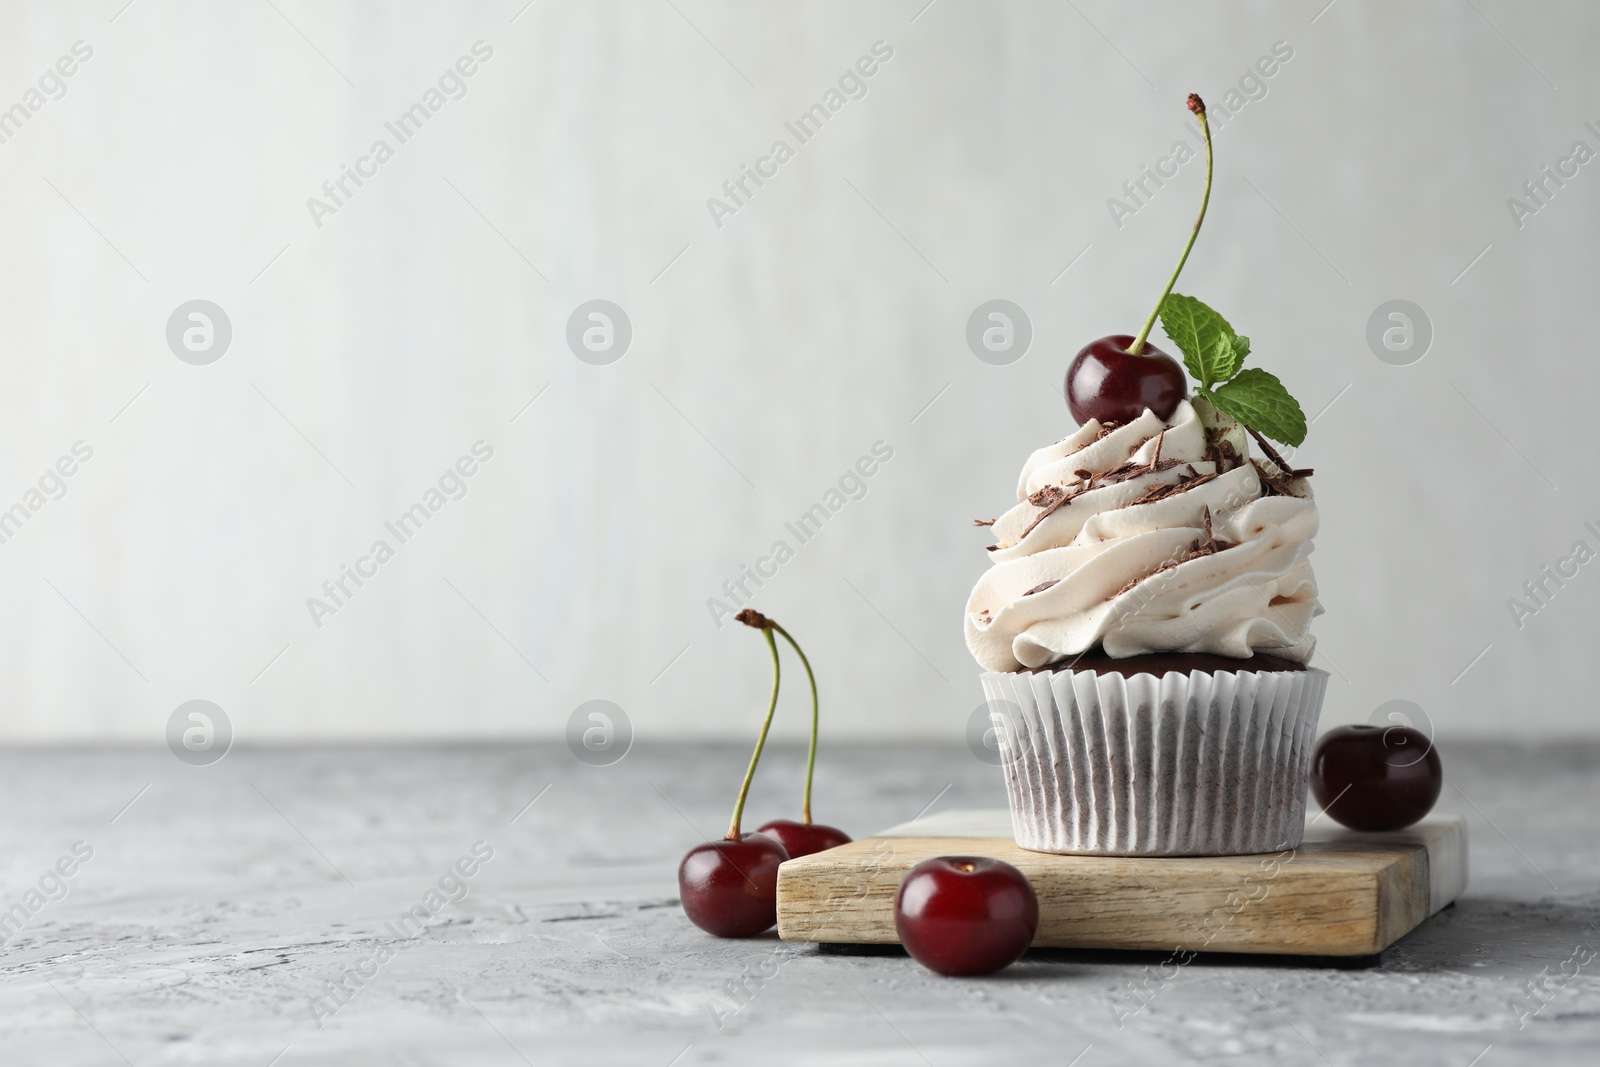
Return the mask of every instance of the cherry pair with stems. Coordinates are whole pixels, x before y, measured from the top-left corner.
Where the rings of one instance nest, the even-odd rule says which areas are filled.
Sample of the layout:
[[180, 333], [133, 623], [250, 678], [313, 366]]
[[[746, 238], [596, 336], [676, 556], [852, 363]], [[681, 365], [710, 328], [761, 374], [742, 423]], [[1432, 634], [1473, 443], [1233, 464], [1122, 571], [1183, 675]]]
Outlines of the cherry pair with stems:
[[[768, 710], [737, 798], [728, 834], [722, 840], [698, 844], [687, 853], [679, 868], [680, 898], [686, 915], [699, 927], [720, 937], [737, 938], [758, 935], [775, 925], [778, 869], [783, 862], [850, 842], [841, 830], [811, 822], [810, 800], [818, 730], [818, 693], [808, 659], [789, 633], [771, 619], [747, 608], [735, 618], [762, 631], [772, 656], [773, 684]], [[895, 919], [900, 939], [912, 956], [930, 968], [945, 975], [980, 975], [999, 970], [1018, 958], [1032, 941], [1038, 918], [1037, 900], [1025, 877], [1012, 865], [981, 857], [942, 857], [917, 865], [904, 880], [895, 898]], [[777, 705], [781, 670], [775, 635], [785, 638], [805, 666], [812, 692], [812, 728], [801, 820], [774, 820], [753, 834], [741, 831], [743, 809]]]
[[[701, 928], [719, 937], [753, 937], [776, 924], [776, 895], [778, 868], [783, 861], [828, 849], [852, 840], [843, 831], [811, 821], [811, 796], [819, 723], [817, 686], [809, 661], [796, 641], [780, 624], [752, 609], [744, 609], [735, 619], [762, 632], [772, 658], [773, 682], [769, 706], [735, 804], [729, 830], [722, 840], [699, 844], [686, 854], [679, 868], [680, 899], [686, 915]], [[779, 694], [781, 668], [775, 636], [781, 636], [793, 648], [806, 672], [812, 695], [812, 724], [800, 821], [775, 819], [753, 833], [741, 832], [742, 811], [773, 720]]]

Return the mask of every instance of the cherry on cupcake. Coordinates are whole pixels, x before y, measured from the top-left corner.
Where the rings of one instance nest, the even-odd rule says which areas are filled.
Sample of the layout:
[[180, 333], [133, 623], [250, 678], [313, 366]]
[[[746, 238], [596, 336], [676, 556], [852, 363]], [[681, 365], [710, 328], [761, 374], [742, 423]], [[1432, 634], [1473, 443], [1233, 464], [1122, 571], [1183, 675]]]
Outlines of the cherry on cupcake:
[[759, 832], [775, 838], [783, 845], [791, 858], [797, 858], [849, 843], [852, 839], [843, 831], [827, 825], [812, 823], [811, 797], [819, 727], [819, 702], [817, 685], [808, 659], [794, 638], [780, 625], [773, 620], [750, 609], [745, 609], [735, 617], [739, 621], [781, 635], [795, 651], [805, 669], [810, 686], [812, 705], [811, 733], [802, 803], [802, 817], [800, 821], [784, 819], [772, 820], [760, 827]]
[[1147, 343], [1135, 353], [1133, 336], [1120, 334], [1100, 338], [1081, 349], [1070, 366], [1066, 378], [1066, 393], [1071, 414], [1081, 424], [1093, 419], [1109, 424], [1122, 424], [1137, 418], [1147, 409], [1163, 420], [1169, 419], [1187, 393], [1187, 380], [1183, 367], [1168, 354]]
[[1019, 959], [1034, 939], [1038, 923], [1038, 901], [1029, 881], [1016, 867], [994, 858], [950, 856], [926, 860], [914, 866], [901, 883], [895, 899], [895, 924], [900, 941], [912, 957], [931, 970], [946, 976], [975, 976], [995, 973]]
[[1147, 407], [1162, 420], [1170, 418], [1178, 403], [1188, 394], [1184, 368], [1171, 356], [1146, 343], [1150, 333], [1190, 254], [1206, 214], [1212, 182], [1211, 136], [1205, 106], [1198, 95], [1190, 93], [1186, 105], [1194, 113], [1204, 135], [1207, 165], [1203, 196], [1198, 217], [1179, 260], [1154, 308], [1136, 337], [1120, 334], [1100, 338], [1081, 349], [1067, 370], [1064, 387], [1070, 411], [1081, 424], [1092, 418], [1104, 423], [1122, 424], [1140, 416]]
[[1311, 784], [1313, 795], [1329, 816], [1352, 830], [1371, 832], [1398, 830], [1414, 824], [1432, 809], [1442, 789], [1442, 764], [1429, 738], [1416, 728], [1400, 726], [1348, 725], [1328, 731], [1319, 741], [1313, 753]]
[[679, 868], [680, 899], [686, 915], [699, 927], [717, 936], [732, 938], [755, 936], [776, 924], [776, 899], [778, 868], [790, 856], [778, 841], [761, 833], [742, 833], [740, 825], [746, 799], [771, 725], [779, 693], [780, 669], [777, 647], [770, 628], [763, 628], [773, 664], [773, 686], [768, 709], [734, 807], [729, 830], [723, 840], [698, 844], [686, 854]]

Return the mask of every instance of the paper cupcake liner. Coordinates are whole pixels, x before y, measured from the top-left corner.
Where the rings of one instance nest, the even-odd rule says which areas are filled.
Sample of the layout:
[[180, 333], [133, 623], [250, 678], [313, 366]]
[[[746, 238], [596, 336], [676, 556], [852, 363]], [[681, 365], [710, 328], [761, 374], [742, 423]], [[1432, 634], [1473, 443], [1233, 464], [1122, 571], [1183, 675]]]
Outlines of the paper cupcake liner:
[[1015, 840], [1024, 848], [1049, 853], [1140, 856], [1221, 855], [1271, 852], [1298, 846], [1302, 838], [1310, 761], [1328, 675], [1319, 669], [1280, 672], [1226, 671], [1124, 676], [1083, 671], [988, 673], [980, 679], [999, 734]]

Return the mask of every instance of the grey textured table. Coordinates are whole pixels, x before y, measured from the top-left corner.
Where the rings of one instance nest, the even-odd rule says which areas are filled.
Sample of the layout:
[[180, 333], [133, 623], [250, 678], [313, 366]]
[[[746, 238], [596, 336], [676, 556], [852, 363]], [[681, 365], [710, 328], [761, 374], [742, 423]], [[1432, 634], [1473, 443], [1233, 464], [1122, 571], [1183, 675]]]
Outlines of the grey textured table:
[[[773, 939], [721, 942], [693, 929], [676, 905], [675, 862], [694, 839], [721, 831], [746, 752], [732, 747], [638, 748], [610, 768], [580, 764], [563, 746], [237, 750], [213, 767], [186, 767], [165, 751], [11, 750], [0, 755], [4, 964], [0, 1064], [417, 1065], [808, 1063], [950, 1065], [1010, 1060], [1064, 1067], [1203, 1059], [1242, 1063], [1448, 1065], [1600, 1063], [1600, 853], [1600, 747], [1444, 746], [1448, 784], [1441, 806], [1471, 821], [1472, 875], [1465, 898], [1361, 971], [1206, 956], [1162, 979], [1155, 957], [1041, 951], [992, 980], [940, 980], [903, 956], [833, 956]], [[824, 748], [816, 814], [860, 835], [935, 808], [1003, 805], [999, 772], [959, 748]], [[751, 808], [756, 820], [796, 813], [801, 753], [778, 748], [764, 767]]]

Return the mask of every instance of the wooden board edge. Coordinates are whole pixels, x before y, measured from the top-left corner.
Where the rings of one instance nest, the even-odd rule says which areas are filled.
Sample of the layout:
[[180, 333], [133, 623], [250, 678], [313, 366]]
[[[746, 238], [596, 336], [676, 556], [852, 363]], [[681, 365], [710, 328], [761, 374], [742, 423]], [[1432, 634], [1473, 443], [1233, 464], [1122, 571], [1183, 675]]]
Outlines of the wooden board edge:
[[[1330, 940], [1317, 946], [1284, 943], [1280, 948], [1226, 938], [1205, 951], [1271, 955], [1307, 955], [1349, 958], [1373, 956], [1399, 940], [1460, 895], [1466, 883], [1466, 820], [1455, 815], [1396, 835], [1392, 842], [1399, 849], [1390, 862], [1350, 875], [1365, 883], [1375, 905], [1369, 926], [1348, 930], [1343, 940]], [[888, 945], [898, 943], [891, 926], [884, 930], [880, 921], [871, 930], [831, 928], [826, 921], [819, 922], [819, 905], [793, 906], [796, 883], [809, 877], [848, 877], [857, 881], [855, 897], [879, 896], [890, 888], [879, 884], [885, 867], [894, 868], [897, 849], [915, 838], [865, 838], [831, 851], [786, 862], [779, 872], [779, 937], [790, 942]], [[1174, 947], [1161, 942], [1132, 938], [1112, 944], [1085, 942], [1050, 947], [1168, 951]], [[1351, 845], [1368, 844], [1371, 835], [1350, 835]], [[850, 870], [852, 855], [863, 859], [858, 872]], [[1337, 842], [1321, 841], [1317, 852], [1337, 847]], [[977, 843], [951, 838], [952, 847]]]
[[1428, 918], [1454, 902], [1465, 892], [1469, 869], [1469, 841], [1465, 816], [1456, 815], [1450, 822], [1451, 833], [1438, 835], [1429, 842], [1428, 853], [1430, 868]]

